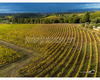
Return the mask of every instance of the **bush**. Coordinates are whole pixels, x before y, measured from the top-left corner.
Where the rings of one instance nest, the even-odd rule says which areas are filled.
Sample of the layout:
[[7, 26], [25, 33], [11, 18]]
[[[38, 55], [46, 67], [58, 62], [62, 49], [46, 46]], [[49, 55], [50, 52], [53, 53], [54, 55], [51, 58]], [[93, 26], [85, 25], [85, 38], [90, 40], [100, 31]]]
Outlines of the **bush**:
[[92, 18], [91, 23], [97, 23], [97, 19], [93, 19]]
[[82, 25], [81, 23], [82, 27], [86, 27], [85, 26], [84, 22]]
[[89, 12], [85, 12], [83, 19], [84, 22], [89, 22], [90, 20], [90, 13]]
[[85, 27], [88, 28], [88, 26]]
[[99, 25], [100, 27], [100, 24], [95, 24], [94, 26], [98, 27]]
[[91, 29], [93, 29], [93, 26], [91, 25], [88, 27]]
[[89, 25], [89, 22], [86, 22], [85, 25]]

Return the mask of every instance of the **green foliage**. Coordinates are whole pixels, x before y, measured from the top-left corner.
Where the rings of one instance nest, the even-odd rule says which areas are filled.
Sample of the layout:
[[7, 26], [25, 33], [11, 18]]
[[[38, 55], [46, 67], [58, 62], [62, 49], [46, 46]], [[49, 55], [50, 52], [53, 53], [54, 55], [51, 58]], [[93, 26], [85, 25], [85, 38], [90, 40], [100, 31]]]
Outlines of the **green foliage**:
[[76, 17], [72, 17], [68, 19], [68, 22], [71, 23], [79, 23], [80, 19], [81, 18]]
[[89, 22], [90, 20], [90, 13], [88, 12], [86, 12], [83, 18], [84, 22]]
[[77, 17], [77, 14], [74, 13], [72, 16], [73, 17]]
[[87, 28], [88, 28], [88, 26], [84, 26]]
[[100, 17], [94, 19], [92, 19], [91, 22], [94, 23], [100, 23]]
[[93, 20], [91, 19], [95, 19], [99, 17], [100, 17], [100, 11], [97, 11], [90, 14], [90, 19]]
[[97, 23], [100, 23], [100, 17], [97, 18]]
[[68, 23], [68, 19], [66, 18], [64, 18], [64, 23]]
[[92, 29], [93, 29], [93, 25], [89, 25], [89, 28]]
[[62, 18], [60, 18], [59, 21], [60, 23], [64, 23], [64, 19]]
[[82, 19], [82, 17], [79, 22], [82, 23], [84, 23]]
[[86, 27], [85, 26], [84, 22], [82, 25], [81, 23], [82, 27]]
[[97, 23], [97, 19], [93, 19], [92, 18], [91, 23]]
[[39, 14], [28, 13], [30, 14], [27, 13], [23, 14], [19, 13], [21, 14], [15, 14], [11, 15], [11, 14], [5, 16], [1, 16], [0, 21], [2, 23], [12, 23], [10, 22], [14, 23], [23, 24], [28, 24], [26, 23], [31, 24], [41, 24], [39, 23], [44, 24], [44, 23], [48, 24], [51, 23], [49, 24], [54, 23], [87, 23], [85, 22], [94, 23], [100, 23], [100, 12], [99, 11], [97, 12], [92, 12], [78, 13], [73, 13], [65, 14], [67, 13], [60, 14], [62, 13], [54, 14], [41, 14], [43, 15]]
[[89, 22], [86, 22], [85, 25], [89, 25]]
[[60, 20], [56, 19], [55, 20], [54, 18], [53, 23], [60, 23]]
[[82, 22], [86, 23], [84, 22], [90, 22], [90, 14], [91, 13], [87, 12], [83, 15], [85, 16], [82, 16], [81, 20], [80, 18], [80, 23], [84, 23]]
[[87, 22], [86, 21], [85, 26], [87, 29], [90, 24], [89, 23], [89, 22]]
[[91, 24], [88, 22], [81, 24], [83, 28], [84, 27], [92, 29], [94, 28], [92, 27], [96, 25], [94, 24], [91, 23]]
[[96, 27], [99, 27], [100, 25], [100, 23], [98, 23], [93, 25]]
[[32, 24], [33, 24], [33, 19], [31, 18], [29, 23]]

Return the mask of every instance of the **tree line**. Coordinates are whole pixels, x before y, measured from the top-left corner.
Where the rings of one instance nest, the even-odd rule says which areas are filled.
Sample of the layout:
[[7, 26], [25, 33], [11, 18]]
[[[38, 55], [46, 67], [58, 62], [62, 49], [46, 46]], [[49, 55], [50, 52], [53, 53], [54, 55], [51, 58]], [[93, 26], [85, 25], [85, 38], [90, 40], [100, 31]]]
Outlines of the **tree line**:
[[[9, 21], [13, 23], [24, 24], [28, 23], [29, 24], [46, 24], [59, 23], [87, 23], [85, 22], [94, 23], [100, 23], [100, 17], [95, 17], [95, 19], [93, 14], [91, 17], [90, 12], [85, 12], [85, 14], [81, 16], [78, 16], [78, 14], [74, 14], [71, 16], [70, 17], [70, 13], [68, 17], [52, 18], [26, 18], [20, 17], [22, 18], [17, 17], [13, 17], [8, 19]], [[99, 14], [99, 16], [100, 16], [100, 15]]]

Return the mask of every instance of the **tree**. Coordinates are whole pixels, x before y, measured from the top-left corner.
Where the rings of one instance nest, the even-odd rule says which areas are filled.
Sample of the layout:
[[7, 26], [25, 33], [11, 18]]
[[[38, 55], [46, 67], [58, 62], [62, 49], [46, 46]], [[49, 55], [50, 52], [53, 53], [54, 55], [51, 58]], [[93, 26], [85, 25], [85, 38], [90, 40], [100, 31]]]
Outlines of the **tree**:
[[30, 24], [33, 24], [33, 19], [31, 17], [30, 22]]
[[54, 23], [58, 23], [61, 22], [57, 19], [53, 19]]
[[9, 21], [10, 22], [14, 23], [14, 18], [15, 20], [14, 16], [6, 16], [6, 17]]
[[82, 19], [83, 22], [90, 22], [90, 13], [88, 12], [86, 12]]
[[91, 29], [93, 29], [93, 26], [91, 25], [88, 27]]
[[82, 19], [82, 17], [79, 22], [82, 23], [84, 23]]
[[64, 18], [64, 23], [68, 23], [68, 19]]
[[69, 23], [79, 23], [80, 19], [81, 18], [75, 17], [70, 17], [68, 20]]
[[[28, 19], [26, 17], [24, 20], [24, 23], [28, 23]], [[21, 22], [21, 21], [20, 20], [20, 22]]]
[[64, 23], [64, 19], [62, 18], [59, 19], [60, 23]]
[[93, 19], [92, 18], [91, 23], [97, 23], [98, 22], [97, 19]]

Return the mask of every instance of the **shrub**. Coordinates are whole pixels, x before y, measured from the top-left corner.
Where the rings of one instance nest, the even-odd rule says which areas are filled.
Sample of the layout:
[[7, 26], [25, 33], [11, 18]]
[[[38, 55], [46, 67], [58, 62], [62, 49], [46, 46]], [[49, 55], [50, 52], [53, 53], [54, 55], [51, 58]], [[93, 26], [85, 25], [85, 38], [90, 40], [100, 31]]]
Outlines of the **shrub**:
[[84, 22], [82, 25], [81, 23], [82, 27], [86, 27], [85, 26]]
[[89, 25], [89, 22], [86, 22], [85, 25]]
[[98, 27], [99, 25], [100, 27], [100, 24], [95, 24], [94, 26]]
[[91, 29], [93, 29], [93, 26], [91, 25], [88, 27]]
[[93, 19], [92, 18], [91, 23], [97, 23], [97, 19]]
[[87, 28], [88, 28], [88, 26], [84, 26]]

